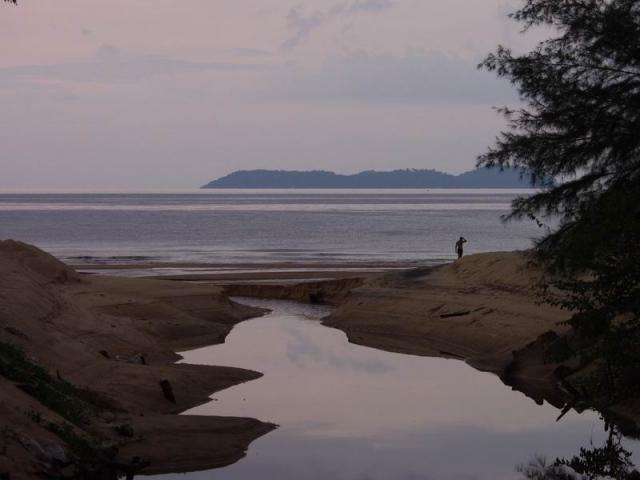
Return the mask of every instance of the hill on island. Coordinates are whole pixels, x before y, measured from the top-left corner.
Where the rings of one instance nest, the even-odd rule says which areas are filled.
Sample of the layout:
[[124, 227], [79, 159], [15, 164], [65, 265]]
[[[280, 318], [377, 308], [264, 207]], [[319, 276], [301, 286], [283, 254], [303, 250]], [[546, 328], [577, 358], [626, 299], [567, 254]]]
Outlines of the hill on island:
[[292, 188], [348, 188], [353, 189], [362, 188], [530, 188], [529, 178], [518, 170], [508, 169], [503, 171], [486, 169], [477, 169], [458, 175], [454, 175], [430, 169], [404, 169], [384, 172], [371, 170], [349, 175], [344, 175], [326, 171], [245, 170], [237, 171], [213, 181], [201, 188], [208, 189], [241, 188], [247, 189]]

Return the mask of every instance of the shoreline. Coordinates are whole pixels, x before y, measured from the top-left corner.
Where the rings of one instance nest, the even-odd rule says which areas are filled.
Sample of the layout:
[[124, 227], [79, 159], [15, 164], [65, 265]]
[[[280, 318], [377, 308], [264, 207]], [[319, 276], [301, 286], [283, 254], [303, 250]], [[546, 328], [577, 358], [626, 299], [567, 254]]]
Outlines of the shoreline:
[[[225, 284], [225, 291], [230, 295], [291, 300], [309, 303], [325, 303], [336, 307], [333, 313], [323, 320], [323, 324], [343, 331], [352, 343], [397, 353], [463, 360], [475, 369], [496, 374], [505, 385], [523, 393], [537, 403], [547, 402], [561, 410], [569, 408], [579, 411], [592, 408], [589, 397], [582, 393], [591, 364], [584, 364], [572, 349], [574, 342], [572, 330], [563, 323], [571, 316], [569, 312], [540, 302], [537, 284], [543, 277], [543, 273], [530, 264], [527, 252], [496, 252], [466, 256], [461, 260], [445, 264], [422, 267], [357, 278], [339, 278], [295, 283], [275, 282], [266, 285], [258, 283]], [[632, 397], [598, 412], [628, 435], [637, 436], [640, 429], [640, 398]]]
[[[0, 472], [10, 474], [12, 480], [42, 475], [72, 475], [85, 468], [104, 468], [114, 474], [143, 469], [144, 473], [166, 473], [209, 469], [228, 465], [243, 457], [250, 442], [272, 430], [276, 426], [256, 419], [183, 416], [178, 414], [206, 402], [214, 392], [260, 377], [260, 373], [236, 368], [175, 364], [180, 357], [175, 351], [221, 343], [234, 325], [240, 321], [262, 315], [262, 310], [231, 302], [219, 288], [208, 285], [184, 284], [155, 280], [80, 275], [49, 255], [29, 245], [11, 241], [0, 242], [0, 394], [0, 414], [5, 425]], [[170, 385], [171, 396], [164, 391], [162, 383]], [[102, 471], [91, 471], [87, 474], [98, 476]]]
[[71, 265], [77, 272], [95, 275], [119, 275], [131, 277], [190, 282], [210, 283], [224, 285], [228, 283], [251, 283], [258, 282], [271, 283], [326, 280], [359, 277], [365, 278], [390, 272], [404, 270], [424, 264], [439, 263], [435, 261], [418, 262], [414, 261], [399, 261], [377, 262], [292, 262], [250, 263], [244, 262], [231, 264], [225, 263], [186, 263], [182, 262], [156, 263], [94, 264]]
[[[66, 265], [75, 270], [120, 270], [170, 268], [181, 269], [211, 269], [234, 270], [242, 269], [261, 270], [268, 270], [288, 268], [297, 269], [332, 269], [337, 271], [345, 269], [381, 269], [408, 268], [419, 265], [423, 261], [412, 260], [382, 261], [378, 262], [369, 260], [360, 262], [350, 261], [342, 262], [328, 261], [324, 262], [302, 261], [258, 262], [235, 262], [231, 263], [215, 262], [145, 262], [110, 263], [106, 262], [88, 263], [70, 263]], [[429, 263], [435, 260], [425, 259]]]
[[[254, 419], [184, 416], [179, 413], [207, 402], [214, 392], [261, 377], [261, 373], [234, 368], [177, 364], [178, 352], [223, 342], [236, 323], [261, 316], [265, 311], [231, 301], [230, 296], [267, 298], [333, 305], [335, 309], [322, 323], [344, 331], [350, 342], [393, 352], [462, 360], [478, 370], [492, 372], [504, 382], [538, 402], [547, 401], [560, 409], [572, 398], [558, 386], [575, 371], [558, 376], [562, 364], [548, 360], [545, 355], [563, 343], [567, 329], [558, 325], [568, 313], [536, 302], [533, 287], [541, 274], [528, 266], [526, 252], [503, 252], [473, 255], [453, 263], [401, 269], [391, 261], [372, 271], [324, 263], [321, 277], [307, 264], [278, 264], [261, 273], [255, 264], [241, 263], [234, 272], [139, 278], [79, 273], [38, 249], [18, 242], [0, 241], [0, 348], [8, 342], [21, 348], [29, 361], [45, 368], [51, 377], [90, 390], [92, 399], [102, 398], [115, 408], [96, 410], [88, 423], [76, 421], [35, 399], [12, 382], [0, 375], [0, 413], [16, 431], [6, 448], [17, 472], [11, 479], [32, 478], [27, 473], [55, 467], [53, 459], [44, 465], [24, 443], [37, 445], [41, 451], [70, 443], [44, 426], [69, 424], [79, 437], [96, 440], [96, 444], [117, 446], [117, 465], [139, 469], [145, 474], [186, 472], [226, 466], [242, 458], [251, 442], [277, 427]], [[639, 416], [634, 398], [616, 412], [634, 422]], [[113, 273], [142, 267], [138, 265], [111, 265]], [[171, 386], [173, 402], [159, 384], [166, 380]], [[0, 456], [0, 474], [8, 469], [4, 456]]]

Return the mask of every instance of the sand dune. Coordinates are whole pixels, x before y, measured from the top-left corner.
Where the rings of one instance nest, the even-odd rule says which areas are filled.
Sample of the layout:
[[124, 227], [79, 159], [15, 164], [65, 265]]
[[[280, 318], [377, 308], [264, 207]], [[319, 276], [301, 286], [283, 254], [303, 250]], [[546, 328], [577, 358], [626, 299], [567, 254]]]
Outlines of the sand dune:
[[[173, 350], [221, 342], [235, 323], [263, 312], [230, 302], [217, 287], [148, 280], [91, 277], [82, 278], [71, 269], [35, 247], [12, 241], [0, 242], [0, 345], [14, 344], [23, 349], [29, 362], [44, 367], [54, 379], [59, 377], [81, 388], [87, 387], [104, 402], [112, 406], [85, 422], [73, 421], [60, 414], [65, 408], [52, 408], [26, 393], [19, 383], [0, 377], [0, 411], [5, 429], [3, 440], [7, 455], [0, 457], [0, 472], [11, 472], [11, 478], [31, 478], [39, 471], [55, 470], [51, 456], [40, 454], [69, 446], [68, 438], [52, 432], [51, 425], [71, 425], [74, 435], [101, 445], [119, 445], [118, 462], [129, 462], [135, 455], [150, 463], [149, 472], [180, 471], [222, 466], [238, 460], [253, 439], [271, 430], [273, 426], [252, 419], [178, 416], [174, 414], [207, 401], [212, 392], [259, 377], [259, 373], [239, 369], [175, 364], [178, 357]], [[165, 399], [159, 383], [168, 379], [175, 395], [175, 404]], [[117, 433], [116, 427], [124, 425], [131, 430]], [[0, 358], [7, 365], [6, 354]]]

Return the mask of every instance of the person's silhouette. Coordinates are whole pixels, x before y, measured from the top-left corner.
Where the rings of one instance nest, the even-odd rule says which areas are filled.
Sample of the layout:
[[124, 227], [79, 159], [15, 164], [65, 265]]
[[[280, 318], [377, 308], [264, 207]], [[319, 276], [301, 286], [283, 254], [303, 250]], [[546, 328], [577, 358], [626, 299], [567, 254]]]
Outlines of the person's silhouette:
[[457, 254], [459, 259], [463, 256], [464, 252], [463, 249], [464, 243], [468, 242], [465, 238], [461, 236], [455, 245], [455, 250]]

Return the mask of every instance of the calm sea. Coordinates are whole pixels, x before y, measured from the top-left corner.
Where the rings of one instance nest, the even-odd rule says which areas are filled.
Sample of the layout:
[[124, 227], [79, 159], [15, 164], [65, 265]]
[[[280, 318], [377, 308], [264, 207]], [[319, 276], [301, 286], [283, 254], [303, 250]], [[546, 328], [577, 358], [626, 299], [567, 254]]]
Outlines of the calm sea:
[[225, 190], [174, 192], [102, 193], [0, 193], [0, 238], [13, 238], [32, 243], [71, 263], [162, 261], [181, 262], [276, 262], [285, 261], [330, 262], [406, 261], [439, 262], [454, 258], [454, 242], [461, 235], [468, 239], [467, 253], [528, 248], [543, 231], [530, 222], [503, 223], [500, 217], [508, 212], [511, 201], [518, 195], [530, 195], [528, 190]]

